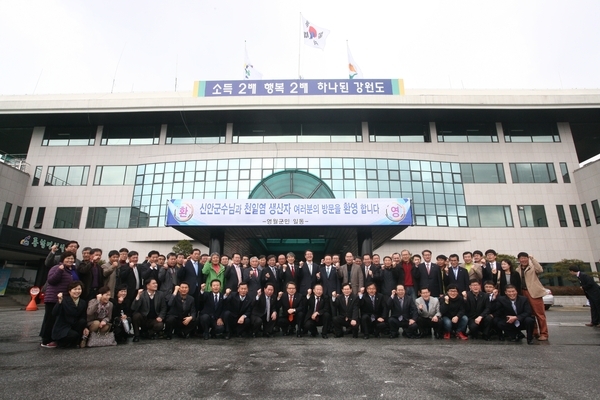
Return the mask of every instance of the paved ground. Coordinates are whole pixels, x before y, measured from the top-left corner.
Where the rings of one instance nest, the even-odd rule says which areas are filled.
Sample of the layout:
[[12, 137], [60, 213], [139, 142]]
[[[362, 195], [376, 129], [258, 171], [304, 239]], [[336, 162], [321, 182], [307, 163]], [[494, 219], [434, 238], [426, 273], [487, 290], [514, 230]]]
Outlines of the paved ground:
[[5, 303], [0, 308], [0, 399], [49, 398], [81, 399], [112, 398], [235, 398], [246, 397], [267, 399], [284, 398], [337, 398], [469, 399], [598, 399], [598, 361], [600, 357], [600, 329], [585, 327], [584, 323], [589, 322], [589, 308], [555, 308], [548, 312], [550, 324], [550, 342], [532, 345], [496, 342], [419, 339], [351, 339], [294, 338], [211, 340], [144, 341], [110, 348], [67, 350], [40, 348], [38, 334], [43, 311], [26, 312]]

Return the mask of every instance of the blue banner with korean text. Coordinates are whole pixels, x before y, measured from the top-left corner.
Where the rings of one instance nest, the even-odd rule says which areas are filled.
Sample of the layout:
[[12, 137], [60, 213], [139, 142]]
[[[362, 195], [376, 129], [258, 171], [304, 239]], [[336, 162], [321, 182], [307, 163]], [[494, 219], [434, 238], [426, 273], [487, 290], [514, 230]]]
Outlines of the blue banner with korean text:
[[397, 225], [404, 226], [413, 224], [411, 200], [404, 198], [375, 198], [371, 199], [271, 199], [259, 200], [255, 199], [219, 200], [188, 200], [182, 199], [170, 200], [167, 205], [167, 211], [166, 226], [303, 226], [386, 226]]
[[196, 81], [194, 85], [193, 96], [197, 97], [266, 96], [291, 96], [314, 95], [404, 95], [403, 79], [339, 79], [337, 80], [231, 80], [209, 81]]

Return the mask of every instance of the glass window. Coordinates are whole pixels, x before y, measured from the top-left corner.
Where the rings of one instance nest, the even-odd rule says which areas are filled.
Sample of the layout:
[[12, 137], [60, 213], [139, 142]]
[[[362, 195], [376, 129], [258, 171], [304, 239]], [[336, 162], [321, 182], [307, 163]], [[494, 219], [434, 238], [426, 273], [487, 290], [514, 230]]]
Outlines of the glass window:
[[93, 146], [95, 143], [95, 139], [97, 130], [97, 126], [69, 126], [67, 127], [47, 127], [45, 128], [42, 146]]
[[1, 222], [0, 223], [4, 225], [8, 225], [9, 220], [11, 211], [12, 209], [12, 203], [9, 203], [7, 202], [4, 209]]
[[436, 125], [438, 142], [498, 142], [498, 138], [495, 123], [450, 123], [438, 122]]
[[83, 186], [87, 185], [89, 170], [89, 166], [49, 166], [46, 177], [45, 186]]
[[570, 208], [570, 212], [571, 214], [574, 227], [580, 227], [582, 226], [581, 223], [577, 207], [575, 206], [577, 205], [570, 205], [569, 208]]
[[232, 142], [237, 143], [296, 143], [325, 142], [329, 143], [340, 142], [362, 142], [362, 130], [361, 123], [282, 123], [278, 124], [272, 123], [234, 123]]
[[22, 207], [17, 205], [16, 210], [14, 217], [12, 226], [14, 227], [18, 227], [18, 223], [20, 219], [21, 211], [22, 213]]
[[43, 225], [44, 215], [45, 217], [45, 212], [46, 208], [44, 207], [40, 207], [38, 210], [38, 211], [35, 224], [34, 223], [34, 228], [37, 229], [41, 229]]
[[543, 205], [529, 205], [527, 206], [517, 206], [518, 210], [521, 227], [548, 227], [548, 222], [546, 216], [545, 209]]
[[471, 227], [513, 227], [512, 212], [511, 214], [510, 206], [467, 206], [467, 211], [468, 225]]
[[56, 211], [53, 228], [69, 228], [78, 229], [79, 227], [81, 217], [82, 207], [58, 207]]
[[470, 164], [464, 163], [460, 165], [462, 182], [467, 183], [506, 183], [503, 166], [501, 163], [494, 164], [490, 163], [476, 163]]
[[38, 186], [39, 184], [40, 179], [42, 175], [43, 166], [36, 166], [32, 183], [32, 186]]
[[567, 164], [563, 162], [560, 163], [560, 168], [563, 179], [563, 183], [571, 183], [570, 177]]
[[144, 227], [148, 226], [148, 214], [140, 211], [140, 209], [136, 207], [90, 207], [86, 223], [86, 228], [117, 229], [122, 229]]
[[24, 229], [29, 229], [31, 221], [33, 211], [33, 207], [27, 207], [25, 213], [23, 222], [22, 227]]
[[166, 144], [220, 144], [225, 143], [225, 139], [226, 123], [216, 124], [204, 123], [206, 124], [169, 124], [167, 127]]
[[559, 218], [559, 223], [561, 227], [567, 227], [568, 225], [567, 223], [565, 211], [563, 206], [561, 205], [556, 205], [558, 218]]
[[137, 167], [135, 166], [97, 166], [94, 181], [94, 185], [108, 186], [111, 185], [131, 185], [135, 184], [136, 171]]
[[369, 138], [370, 142], [431, 142], [430, 136], [429, 125], [428, 123], [411, 123], [375, 122], [369, 122]]
[[560, 142], [560, 138], [556, 124], [550, 123], [502, 123], [503, 130], [506, 142], [520, 143], [527, 142]]
[[553, 163], [511, 163], [510, 167], [513, 183], [557, 183], [554, 167]]
[[594, 200], [591, 202], [597, 225], [598, 224], [600, 224], [600, 206], [598, 200]]
[[587, 226], [591, 226], [591, 222], [589, 212], [586, 204], [585, 203], [581, 205], [583, 213], [585, 224]]
[[159, 141], [161, 125], [109, 125], [103, 127], [101, 145], [157, 145]]

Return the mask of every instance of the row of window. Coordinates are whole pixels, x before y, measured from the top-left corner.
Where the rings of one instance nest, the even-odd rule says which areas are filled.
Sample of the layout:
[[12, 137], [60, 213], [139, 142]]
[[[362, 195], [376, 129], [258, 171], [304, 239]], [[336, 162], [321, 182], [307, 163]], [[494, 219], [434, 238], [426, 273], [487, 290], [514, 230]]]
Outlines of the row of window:
[[[362, 123], [233, 123], [232, 143], [246, 144], [251, 143], [314, 142], [362, 142]], [[226, 123], [168, 124], [165, 144], [225, 144]], [[401, 123], [369, 122], [369, 142], [431, 142], [429, 122]], [[161, 124], [152, 125], [106, 125], [101, 128], [101, 146], [122, 145], [159, 145]], [[445, 123], [437, 122], [436, 126], [438, 142], [498, 142], [499, 133], [495, 123]], [[505, 142], [561, 142], [556, 123], [502, 123]], [[97, 126], [72, 126], [70, 127], [45, 127], [42, 146], [95, 146]]]
[[[244, 168], [224, 166], [219, 166], [217, 162], [228, 160], [214, 160], [205, 163], [206, 170], [198, 170], [198, 165], [189, 171], [185, 168], [186, 162], [165, 163], [163, 171], [152, 175], [152, 182], [147, 182], [137, 166], [97, 166], [93, 184], [99, 186], [146, 184], [160, 184], [168, 182], [189, 182], [240, 181], [263, 178], [278, 170], [298, 168], [298, 163], [288, 166], [284, 162], [263, 173], [258, 169], [252, 169], [250, 162]], [[359, 165], [346, 168], [320, 168], [319, 175], [322, 179], [343, 180], [365, 180], [365, 184], [369, 181], [436, 182], [491, 183], [506, 183], [503, 164], [499, 163], [460, 163], [460, 177], [445, 179], [443, 171], [411, 170], [410, 163], [405, 166], [407, 169], [396, 170], [392, 169], [377, 170], [376, 162], [370, 169], [360, 169]], [[558, 183], [557, 177], [552, 163], [509, 163], [513, 183]], [[86, 186], [88, 181], [89, 166], [49, 166], [44, 186]], [[566, 163], [560, 163], [563, 183], [571, 183]], [[42, 166], [36, 166], [32, 186], [38, 186], [42, 172]], [[315, 172], [308, 168], [308, 162], [304, 168], [309, 172]], [[338, 166], [344, 166], [346, 159], [338, 159], [344, 162]]]
[[[423, 215], [419, 213], [419, 208], [415, 203], [415, 225], [420, 226], [480, 227], [514, 227], [511, 209], [509, 205], [499, 206], [486, 205], [474, 206], [466, 206], [466, 216], [458, 216], [456, 210], [452, 211], [436, 209], [427, 209], [427, 214]], [[150, 225], [149, 213], [141, 211], [139, 207], [89, 207], [85, 228], [111, 229], [139, 228], [159, 225]], [[520, 227], [549, 227], [544, 205], [517, 205]], [[58, 207], [54, 219], [53, 228], [79, 229], [82, 212], [82, 207]], [[574, 227], [581, 227], [582, 225], [576, 205], [570, 205], [569, 208]], [[560, 227], [568, 227], [565, 210], [563, 205], [556, 206]], [[34, 207], [27, 207], [22, 225], [22, 229], [29, 229]], [[13, 204], [6, 202], [1, 223], [8, 225]], [[39, 207], [34, 228], [41, 229], [45, 213], [45, 207]], [[600, 205], [597, 199], [591, 202], [596, 223], [600, 225]], [[591, 226], [590, 215], [586, 204], [581, 204], [585, 226]], [[22, 207], [18, 205], [11, 225], [17, 227], [22, 211]]]

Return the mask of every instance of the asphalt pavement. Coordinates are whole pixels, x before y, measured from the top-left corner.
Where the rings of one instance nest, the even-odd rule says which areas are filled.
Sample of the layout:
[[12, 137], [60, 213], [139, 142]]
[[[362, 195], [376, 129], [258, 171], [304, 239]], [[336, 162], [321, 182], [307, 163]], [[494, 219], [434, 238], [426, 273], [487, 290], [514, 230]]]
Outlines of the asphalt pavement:
[[398, 338], [394, 339], [312, 338], [281, 337], [253, 339], [197, 339], [149, 340], [106, 348], [62, 350], [41, 348], [38, 334], [44, 311], [26, 312], [15, 306], [0, 307], [0, 399], [22, 399], [177, 398], [181, 399], [202, 398], [228, 399], [252, 398], [271, 399], [304, 398], [330, 398], [467, 399], [598, 399], [598, 361], [600, 357], [600, 329], [584, 326], [590, 319], [588, 308], [554, 308], [547, 312], [550, 328], [550, 340], [529, 345], [522, 343]]

